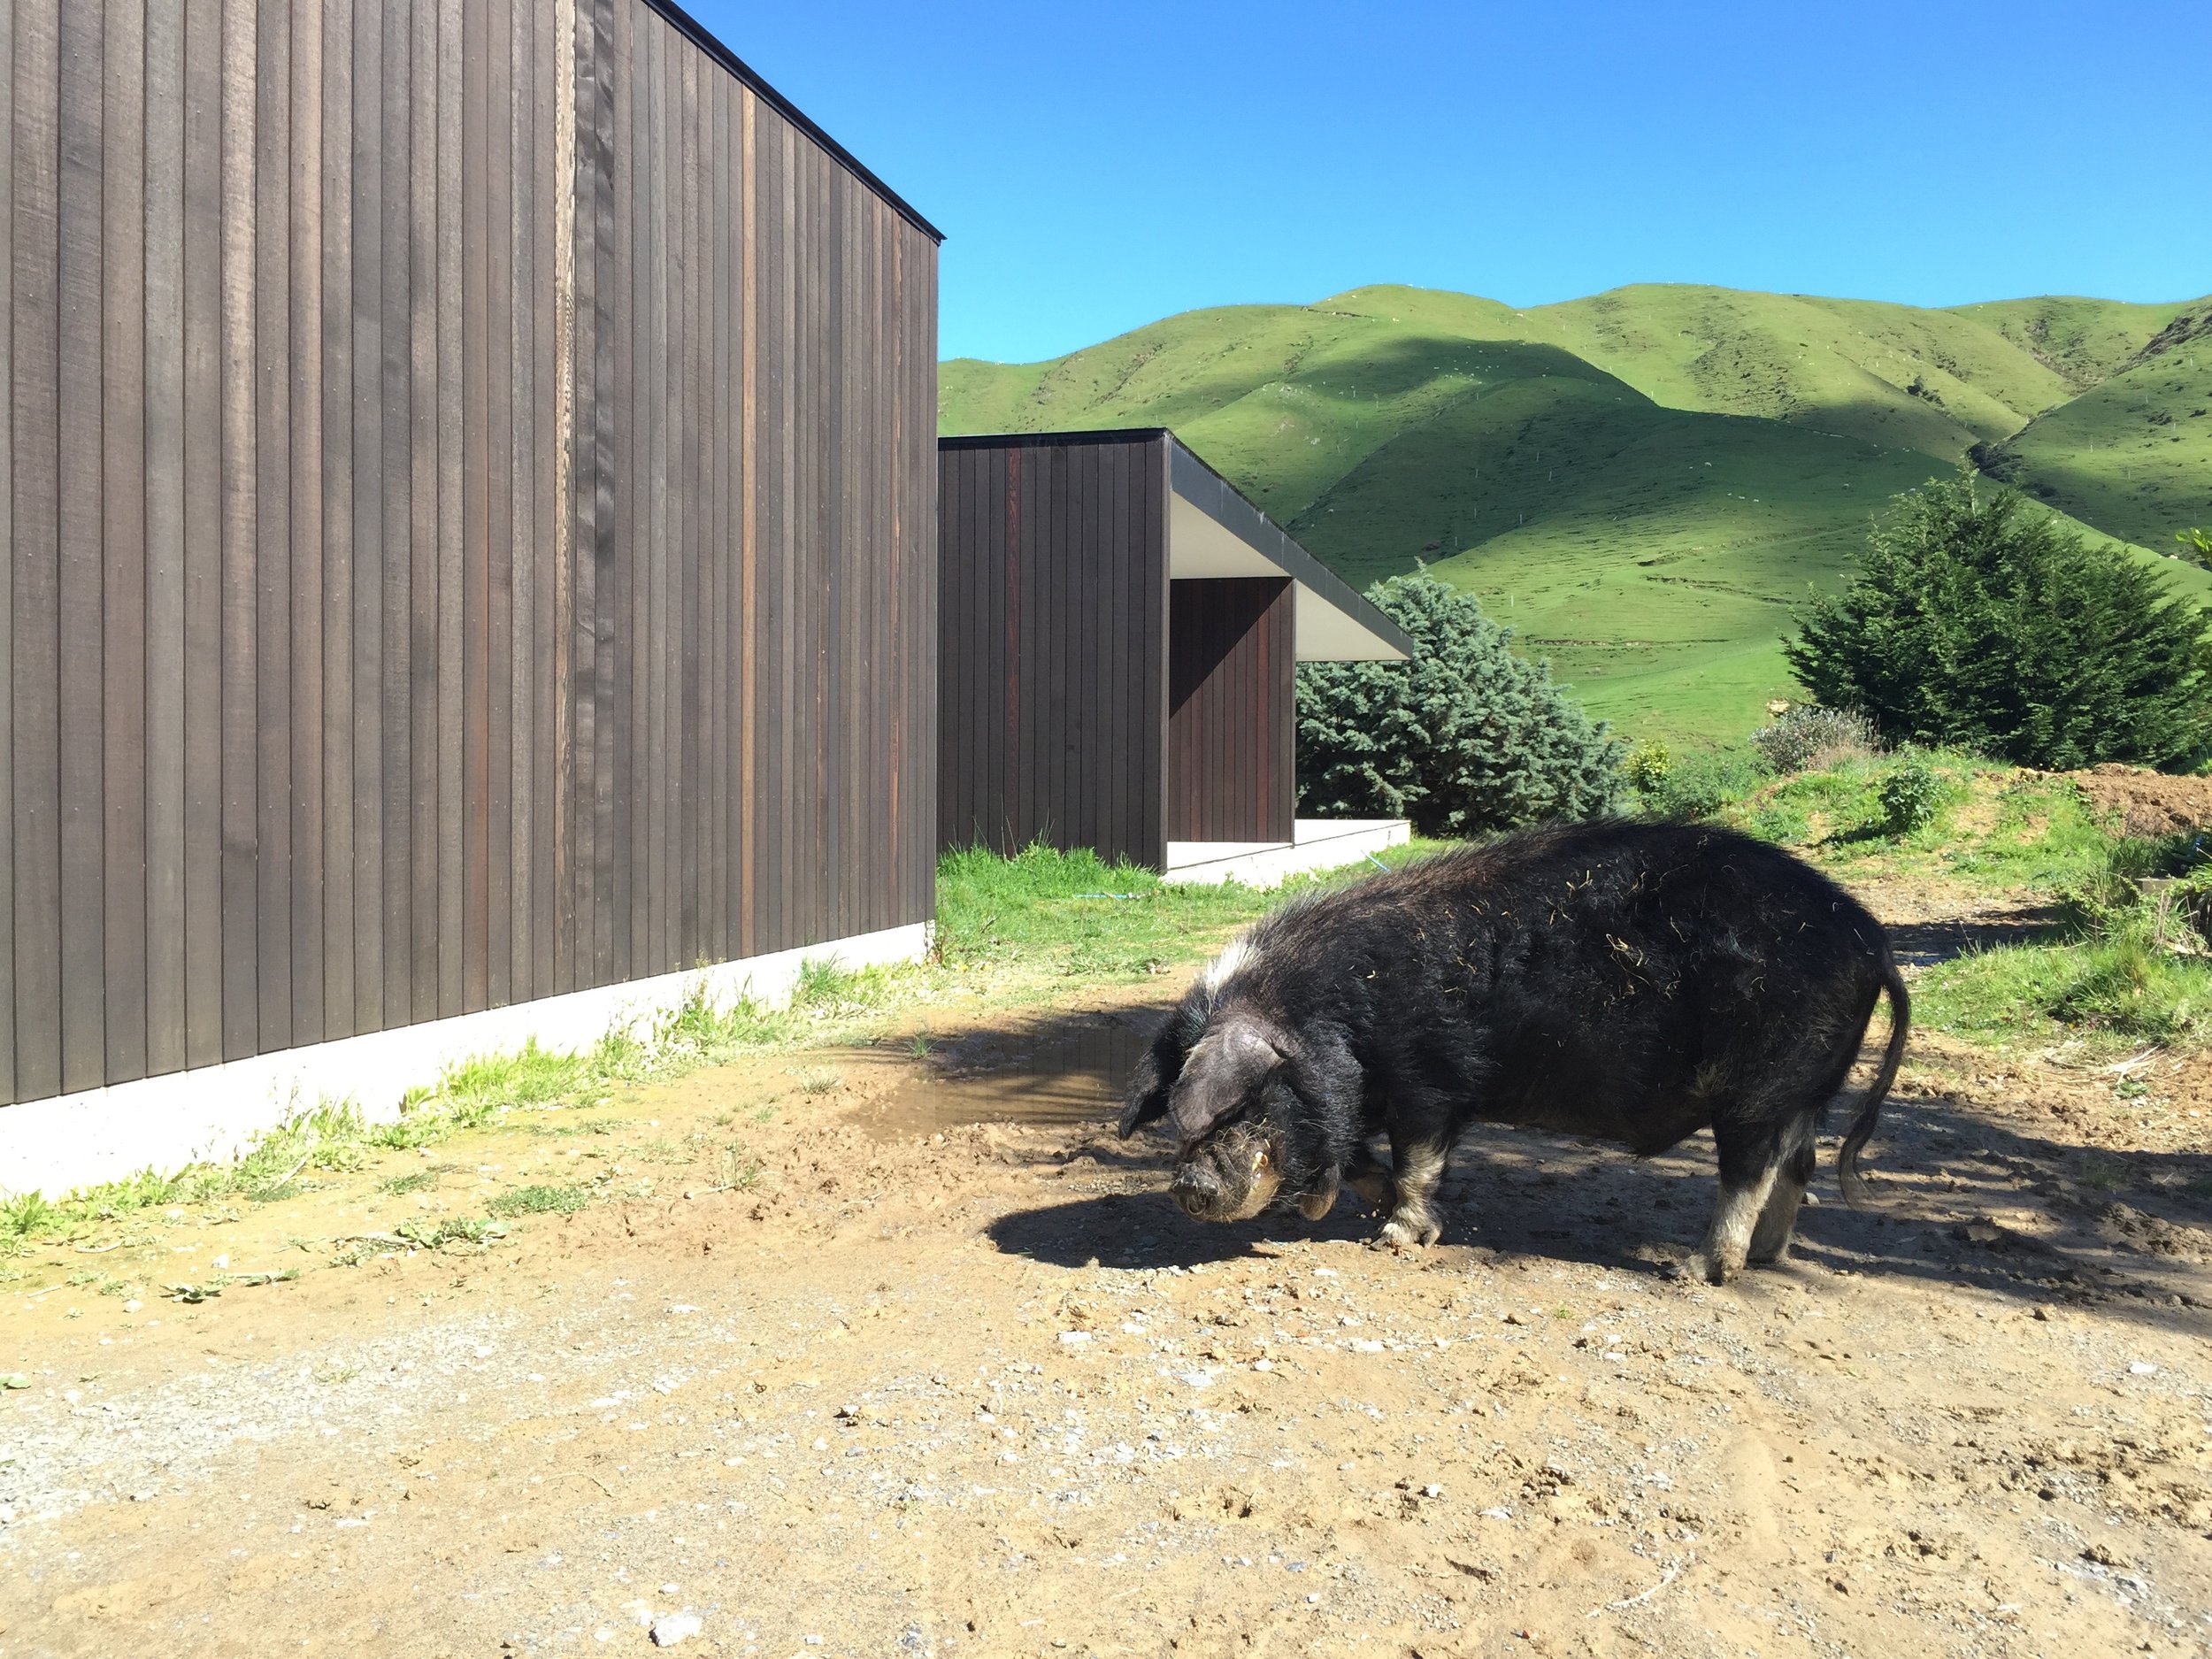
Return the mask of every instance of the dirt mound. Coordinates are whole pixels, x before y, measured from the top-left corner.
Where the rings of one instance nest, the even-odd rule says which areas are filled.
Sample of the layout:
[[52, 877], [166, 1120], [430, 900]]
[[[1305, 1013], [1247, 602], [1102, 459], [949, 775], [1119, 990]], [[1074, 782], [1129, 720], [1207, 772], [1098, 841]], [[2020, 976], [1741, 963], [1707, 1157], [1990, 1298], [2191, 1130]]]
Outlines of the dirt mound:
[[2168, 775], [2110, 762], [2085, 771], [2066, 773], [2093, 807], [2120, 814], [2123, 833], [2131, 837], [2152, 837], [2186, 832], [2212, 825], [2212, 778]]

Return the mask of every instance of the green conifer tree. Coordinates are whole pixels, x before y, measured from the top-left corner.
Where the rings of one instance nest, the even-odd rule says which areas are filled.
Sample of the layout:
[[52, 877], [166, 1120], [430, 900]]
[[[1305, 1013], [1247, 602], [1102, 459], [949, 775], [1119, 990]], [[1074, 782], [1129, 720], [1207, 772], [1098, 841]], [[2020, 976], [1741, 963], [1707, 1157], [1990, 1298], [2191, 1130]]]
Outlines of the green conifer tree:
[[1818, 703], [1863, 711], [1889, 740], [1955, 744], [2025, 765], [2064, 770], [2110, 760], [2169, 767], [2189, 764], [2212, 749], [2212, 709], [2206, 705], [2206, 669], [2212, 657], [2205, 611], [2173, 594], [2159, 573], [2114, 546], [2091, 546], [2008, 487], [1993, 489], [1969, 472], [1908, 494], [1876, 528], [1847, 588], [1816, 600], [1799, 615], [1800, 635], [1784, 648], [1789, 664]]
[[1414, 640], [1416, 651], [1407, 663], [1317, 663], [1299, 669], [1298, 775], [1301, 811], [1316, 816], [1409, 818], [1422, 834], [1456, 837], [1551, 819], [1582, 818], [1617, 809], [1622, 799], [1618, 742], [1553, 684], [1548, 664], [1518, 659], [1507, 649], [1510, 634], [1485, 617], [1477, 600], [1430, 577], [1394, 577], [1369, 590], [1369, 597]]

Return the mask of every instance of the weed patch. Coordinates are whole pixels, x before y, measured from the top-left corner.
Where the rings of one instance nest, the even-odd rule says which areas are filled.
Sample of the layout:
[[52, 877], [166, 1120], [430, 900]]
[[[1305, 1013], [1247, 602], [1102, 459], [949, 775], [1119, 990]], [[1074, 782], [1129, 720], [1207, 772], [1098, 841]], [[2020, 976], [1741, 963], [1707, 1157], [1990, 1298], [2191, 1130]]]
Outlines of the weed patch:
[[389, 1196], [403, 1196], [435, 1188], [443, 1174], [450, 1171], [457, 1166], [440, 1164], [387, 1179], [380, 1183], [377, 1189], [380, 1194]]
[[567, 1215], [585, 1208], [590, 1202], [590, 1194], [581, 1187], [571, 1186], [531, 1185], [499, 1194], [488, 1207], [495, 1217], [552, 1214]]

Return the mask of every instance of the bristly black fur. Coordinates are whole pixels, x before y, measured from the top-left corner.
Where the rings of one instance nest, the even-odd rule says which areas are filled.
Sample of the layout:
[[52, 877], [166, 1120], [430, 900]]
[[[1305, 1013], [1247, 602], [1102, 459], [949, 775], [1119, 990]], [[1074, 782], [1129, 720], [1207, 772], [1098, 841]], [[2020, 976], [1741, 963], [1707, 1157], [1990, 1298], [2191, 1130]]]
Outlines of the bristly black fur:
[[1233, 1124], [1241, 1160], [1264, 1129], [1271, 1154], [1255, 1164], [1318, 1214], [1341, 1178], [1363, 1186], [1378, 1172], [1365, 1149], [1371, 1136], [1387, 1133], [1396, 1165], [1393, 1241], [1432, 1230], [1417, 1187], [1470, 1121], [1503, 1121], [1617, 1140], [1648, 1156], [1709, 1125], [1720, 1159], [1724, 1198], [1708, 1260], [1716, 1277], [1786, 1248], [1821, 1120], [1854, 1062], [1878, 1000], [1889, 994], [1893, 1025], [1878, 1074], [1851, 1122], [1838, 1165], [1847, 1198], [1862, 1191], [1856, 1163], [1903, 1056], [1909, 1002], [1882, 926], [1841, 887], [1776, 847], [1711, 826], [1606, 822], [1537, 831], [1436, 857], [1285, 907], [1255, 926], [1184, 998], [1137, 1067], [1121, 1120], [1122, 1133], [1170, 1113], [1186, 1148], [1176, 1195], [1198, 1215], [1246, 1214], [1253, 1181], [1207, 1149]]

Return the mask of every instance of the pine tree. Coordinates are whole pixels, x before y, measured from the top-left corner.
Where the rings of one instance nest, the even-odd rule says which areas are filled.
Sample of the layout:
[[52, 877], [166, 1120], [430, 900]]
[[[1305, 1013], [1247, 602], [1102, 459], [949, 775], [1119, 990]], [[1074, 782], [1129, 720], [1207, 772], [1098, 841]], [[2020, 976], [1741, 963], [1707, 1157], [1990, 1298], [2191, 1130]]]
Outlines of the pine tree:
[[1955, 744], [2023, 764], [2067, 770], [2111, 759], [2165, 767], [2190, 764], [2212, 747], [2212, 715], [2204, 695], [2212, 649], [2202, 609], [2173, 595], [2159, 574], [2114, 547], [2092, 547], [2008, 487], [1988, 490], [1970, 472], [1908, 494], [1875, 532], [1847, 590], [1815, 600], [1800, 616], [1800, 635], [1784, 648], [1789, 664], [1818, 703], [1863, 711], [1889, 740]]
[[1477, 600], [1427, 576], [1395, 577], [1370, 589], [1368, 596], [1414, 640], [1416, 651], [1407, 663], [1320, 663], [1299, 669], [1298, 772], [1301, 811], [1319, 816], [1409, 818], [1422, 834], [1456, 837], [1551, 819], [1580, 818], [1615, 810], [1620, 803], [1619, 743], [1553, 684], [1548, 664], [1517, 658], [1507, 649], [1510, 634], [1485, 617]]

